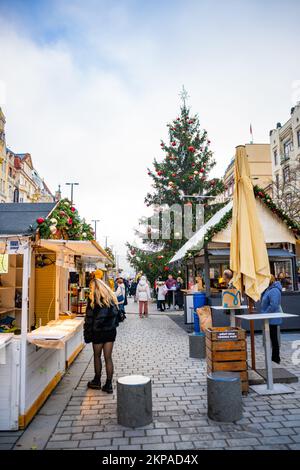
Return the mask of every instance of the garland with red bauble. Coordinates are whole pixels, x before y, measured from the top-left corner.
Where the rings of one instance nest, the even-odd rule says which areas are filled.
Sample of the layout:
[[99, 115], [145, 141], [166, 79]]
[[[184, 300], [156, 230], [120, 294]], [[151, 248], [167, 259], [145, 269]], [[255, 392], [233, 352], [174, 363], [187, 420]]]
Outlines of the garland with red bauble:
[[41, 238], [46, 239], [84, 240], [94, 240], [94, 233], [91, 226], [85, 222], [85, 220], [80, 218], [78, 212], [68, 199], [61, 199], [50, 215], [45, 219], [41, 217], [36, 219], [39, 234]]
[[[271, 212], [277, 216], [283, 222], [287, 225], [289, 229], [293, 231], [294, 235], [300, 237], [300, 225], [295, 222], [283, 211], [276, 205], [268, 193], [263, 189], [255, 185], [253, 189], [255, 197], [258, 199], [271, 210]], [[205, 243], [211, 242], [214, 236], [226, 228], [228, 224], [232, 217], [232, 209], [230, 209], [221, 219], [219, 222], [209, 229], [207, 231], [204, 236]], [[185, 259], [190, 259], [193, 255], [193, 248], [185, 254]]]

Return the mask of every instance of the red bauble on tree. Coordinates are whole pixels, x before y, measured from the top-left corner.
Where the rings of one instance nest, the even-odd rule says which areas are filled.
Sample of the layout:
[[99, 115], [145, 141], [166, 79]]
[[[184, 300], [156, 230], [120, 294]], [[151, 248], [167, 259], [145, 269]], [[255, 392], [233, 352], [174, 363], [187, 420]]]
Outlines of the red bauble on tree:
[[39, 225], [43, 223], [45, 220], [45, 219], [41, 217], [36, 220]]
[[192, 154], [193, 153], [195, 152], [195, 148], [193, 146], [189, 146], [188, 148], [188, 152], [189, 150]]
[[174, 147], [175, 145], [176, 147], [176, 142], [174, 140], [171, 145]]

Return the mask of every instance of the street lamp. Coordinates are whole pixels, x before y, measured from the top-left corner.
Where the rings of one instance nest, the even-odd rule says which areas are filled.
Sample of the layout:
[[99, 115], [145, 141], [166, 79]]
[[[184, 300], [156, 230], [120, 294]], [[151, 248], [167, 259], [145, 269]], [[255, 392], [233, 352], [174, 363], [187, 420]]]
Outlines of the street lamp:
[[97, 240], [97, 223], [101, 221], [98, 219], [92, 219], [92, 222], [94, 222], [94, 227], [95, 227], [94, 231], [95, 235], [95, 240]]
[[80, 184], [76, 182], [69, 182], [64, 184], [67, 184], [65, 185], [71, 186], [71, 203], [73, 206], [73, 188], [74, 186], [78, 186]]

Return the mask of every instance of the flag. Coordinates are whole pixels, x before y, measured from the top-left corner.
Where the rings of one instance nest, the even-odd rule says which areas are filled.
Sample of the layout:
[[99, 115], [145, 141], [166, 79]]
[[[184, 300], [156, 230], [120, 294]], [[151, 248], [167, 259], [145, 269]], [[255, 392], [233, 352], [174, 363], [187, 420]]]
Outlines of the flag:
[[250, 129], [251, 141], [249, 142], [253, 143], [253, 136], [252, 125], [250, 122]]

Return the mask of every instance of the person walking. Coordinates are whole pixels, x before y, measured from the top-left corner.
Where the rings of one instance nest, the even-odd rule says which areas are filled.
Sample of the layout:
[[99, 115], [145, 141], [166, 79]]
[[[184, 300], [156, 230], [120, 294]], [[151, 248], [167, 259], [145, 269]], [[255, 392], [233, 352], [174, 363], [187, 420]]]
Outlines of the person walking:
[[168, 290], [164, 281], [157, 281], [156, 286], [157, 284], [157, 293], [158, 309], [162, 312], [164, 312], [166, 308], [165, 303], [166, 294], [168, 293]]
[[[282, 290], [282, 286], [280, 282], [276, 281], [275, 277], [271, 274], [269, 286], [262, 295], [261, 300], [261, 307], [260, 309], [261, 313], [275, 313], [282, 312], [281, 301]], [[274, 319], [269, 319], [270, 329], [270, 336], [272, 347], [272, 361], [280, 365], [280, 354], [279, 337], [278, 326], [280, 326], [282, 322], [282, 318]]]
[[184, 283], [182, 278], [178, 276], [176, 285], [175, 302], [175, 306], [178, 306], [179, 310], [182, 310], [183, 308], [184, 303], [184, 299], [182, 290], [184, 286]]
[[148, 303], [150, 299], [151, 298], [149, 285], [147, 281], [145, 276], [141, 276], [141, 277], [137, 286], [136, 293], [136, 297], [139, 304], [139, 318], [143, 318], [143, 313], [145, 317], [148, 317]]
[[127, 304], [126, 288], [122, 277], [117, 279], [117, 284], [116, 291], [115, 293], [118, 301], [118, 305], [121, 312], [125, 315], [125, 307]]
[[94, 365], [95, 375], [93, 380], [88, 382], [87, 387], [93, 389], [101, 389], [101, 384], [102, 362], [101, 357], [103, 352], [106, 370], [106, 382], [101, 391], [109, 393], [113, 393], [112, 384], [113, 372], [114, 370], [112, 358], [113, 345], [116, 338], [116, 329], [119, 324], [119, 320], [118, 301], [113, 291], [102, 281], [98, 279], [93, 279], [90, 284], [90, 291], [84, 325], [84, 338], [86, 343], [92, 343], [94, 355]]

